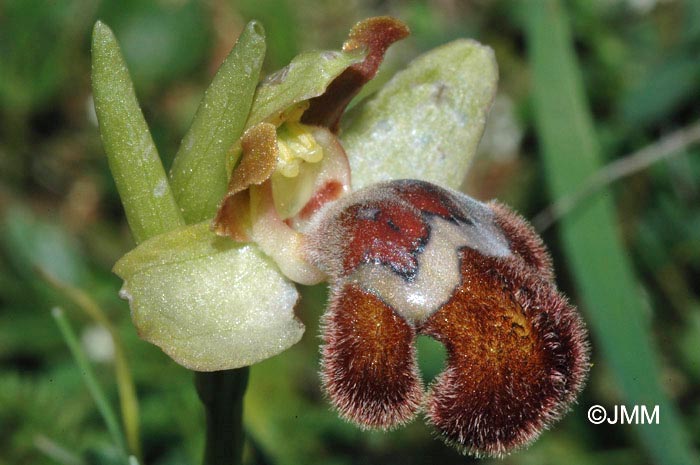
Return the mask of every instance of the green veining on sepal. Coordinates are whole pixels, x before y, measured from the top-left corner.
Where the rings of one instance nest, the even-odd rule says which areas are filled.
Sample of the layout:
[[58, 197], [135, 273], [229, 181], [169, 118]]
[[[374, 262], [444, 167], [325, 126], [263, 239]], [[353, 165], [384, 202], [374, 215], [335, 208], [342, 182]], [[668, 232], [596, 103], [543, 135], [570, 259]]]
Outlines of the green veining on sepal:
[[251, 107], [265, 54], [265, 37], [263, 27], [253, 20], [246, 26], [233, 49], [222, 64], [202, 100], [190, 128], [182, 141], [171, 170], [171, 181], [176, 198], [188, 223], [198, 222], [214, 216], [217, 207], [226, 190], [229, 175], [225, 167], [228, 151], [241, 136]]
[[261, 361], [283, 351], [299, 341], [304, 331], [304, 325], [296, 319], [293, 310], [299, 296], [294, 285], [280, 274], [276, 266], [253, 244], [242, 244], [216, 236], [210, 231], [208, 222], [180, 228], [146, 241], [120, 259], [112, 270], [124, 280], [121, 296], [130, 301], [133, 322], [142, 338], [158, 346], [177, 362], [188, 368], [199, 371], [212, 371], [242, 367]]
[[92, 40], [92, 89], [102, 140], [112, 174], [122, 201], [130, 228], [136, 242], [140, 243], [148, 238], [180, 226], [184, 223], [150, 133], [136, 98], [132, 82], [117, 41], [109, 27], [98, 21], [94, 26]]
[[406, 69], [398, 73], [369, 101], [350, 120], [340, 135], [351, 165], [353, 184], [355, 189], [388, 179], [415, 178], [454, 188], [459, 188], [471, 162], [484, 129], [487, 114], [495, 95], [498, 76], [493, 50], [472, 40], [460, 39], [432, 50], [412, 61]]

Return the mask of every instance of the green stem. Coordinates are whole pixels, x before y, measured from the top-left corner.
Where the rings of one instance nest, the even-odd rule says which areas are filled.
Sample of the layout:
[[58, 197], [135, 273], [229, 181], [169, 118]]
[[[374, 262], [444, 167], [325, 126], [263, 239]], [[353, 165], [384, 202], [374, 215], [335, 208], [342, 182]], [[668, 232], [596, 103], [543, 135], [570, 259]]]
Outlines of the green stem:
[[211, 372], [196, 372], [195, 383], [198, 394], [205, 408], [206, 418], [206, 440], [203, 465], [237, 465], [241, 463], [244, 440], [244, 433], [242, 424], [243, 404], [243, 397], [248, 383], [249, 367], [239, 369]]

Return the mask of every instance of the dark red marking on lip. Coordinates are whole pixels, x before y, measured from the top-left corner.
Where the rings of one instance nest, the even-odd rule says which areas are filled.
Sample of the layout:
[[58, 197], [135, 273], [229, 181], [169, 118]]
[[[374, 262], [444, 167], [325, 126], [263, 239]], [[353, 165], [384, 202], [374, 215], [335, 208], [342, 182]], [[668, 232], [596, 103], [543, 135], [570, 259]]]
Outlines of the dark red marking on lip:
[[395, 181], [395, 190], [397, 195], [411, 204], [425, 214], [434, 215], [438, 216], [446, 220], [471, 224], [471, 220], [460, 213], [460, 209], [446, 192], [439, 187], [423, 181], [407, 180]]
[[397, 273], [407, 276], [415, 274], [418, 266], [415, 254], [421, 249], [428, 237], [429, 227], [417, 212], [408, 205], [396, 202], [376, 202], [376, 213], [370, 217], [361, 211], [373, 210], [375, 206], [374, 201], [363, 205], [358, 204], [350, 206], [340, 217], [340, 221], [346, 224], [348, 241], [343, 264], [344, 269], [349, 273], [353, 271], [363, 263], [380, 263], [388, 265]]
[[371, 263], [386, 265], [406, 279], [414, 277], [418, 270], [418, 256], [430, 239], [431, 226], [430, 219], [437, 216], [457, 224], [474, 224], [460, 208], [453, 193], [425, 182], [412, 180], [400, 180], [378, 186], [375, 197], [359, 197], [355, 203], [348, 204], [335, 216], [333, 228], [317, 232], [314, 240], [319, 242], [316, 248], [325, 250], [342, 259], [336, 260], [342, 269], [342, 275], [348, 276], [362, 264]]
[[324, 318], [324, 336], [322, 377], [326, 393], [342, 416], [365, 427], [386, 429], [400, 425], [412, 419], [419, 409], [423, 396], [423, 387], [417, 371], [416, 355], [413, 340], [416, 332], [408, 323], [378, 298], [353, 285], [347, 285], [333, 292], [327, 313]]
[[307, 220], [321, 207], [327, 203], [338, 198], [343, 193], [343, 187], [341, 183], [337, 181], [329, 181], [322, 186], [304, 206], [298, 215], [303, 220]]
[[446, 441], [471, 454], [481, 456], [501, 456], [527, 444], [536, 438], [540, 432], [564, 413], [583, 386], [588, 368], [588, 350], [585, 326], [575, 310], [548, 280], [539, 277], [529, 269], [522, 259], [485, 257], [472, 249], [463, 249], [461, 260], [461, 272], [464, 280], [451, 299], [419, 328], [419, 333], [431, 336], [444, 344], [448, 352], [447, 368], [430, 388], [427, 417]]

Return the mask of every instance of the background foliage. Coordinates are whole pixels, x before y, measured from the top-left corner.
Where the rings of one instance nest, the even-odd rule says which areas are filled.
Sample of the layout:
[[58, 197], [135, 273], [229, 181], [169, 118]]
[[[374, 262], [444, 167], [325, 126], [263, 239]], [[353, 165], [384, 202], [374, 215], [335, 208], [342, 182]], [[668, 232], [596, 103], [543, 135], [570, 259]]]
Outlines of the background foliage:
[[[193, 375], [136, 336], [125, 303], [117, 298], [120, 282], [110, 271], [114, 261], [133, 246], [99, 140], [90, 94], [89, 33], [98, 17], [112, 27], [124, 51], [145, 115], [165, 163], [168, 167], [206, 86], [248, 18], [262, 20], [268, 36], [267, 72], [285, 65], [300, 49], [338, 47], [355, 21], [375, 14], [392, 14], [409, 23], [413, 36], [393, 48], [372, 90], [420, 52], [458, 37], [472, 37], [495, 48], [501, 74], [499, 92], [477, 160], [464, 189], [477, 198], [499, 197], [530, 218], [595, 170], [697, 123], [700, 117], [700, 1], [584, 0], [564, 2], [564, 9], [547, 9], [552, 23], [522, 2], [440, 0], [390, 1], [355, 0], [161, 1], [3, 0], [0, 11], [0, 464], [113, 463], [117, 458], [109, 435], [49, 311], [53, 305], [63, 305], [112, 405], [118, 405], [113, 349], [107, 332], [38, 273], [39, 268], [89, 294], [112, 321], [123, 343], [140, 404], [141, 434], [145, 464], [189, 464], [200, 462], [204, 418], [192, 384]], [[508, 457], [504, 463], [645, 464], [689, 456], [700, 443], [700, 145], [684, 145], [671, 156], [606, 187], [544, 233], [555, 259], [560, 285], [581, 308], [593, 333], [593, 367], [587, 388], [574, 411], [527, 450]], [[471, 461], [439, 443], [421, 421], [389, 434], [362, 432], [338, 419], [321, 396], [318, 378], [318, 323], [325, 299], [324, 287], [305, 288], [299, 314], [308, 328], [301, 344], [252, 368], [246, 400], [247, 462], [260, 464], [463, 463]], [[632, 404], [656, 387], [669, 398], [668, 411], [661, 409], [661, 424], [636, 427], [588, 424], [585, 411], [592, 405]], [[428, 339], [419, 341], [424, 376], [429, 379], [441, 370], [443, 351]], [[586, 223], [585, 211], [600, 196], [609, 207], [601, 217], [611, 224]], [[680, 411], [677, 426], [663, 421], [672, 404]], [[552, 25], [561, 23], [570, 33], [561, 44]], [[595, 151], [598, 165], [575, 162]], [[670, 439], [666, 453], [652, 439], [656, 436]], [[635, 378], [652, 366], [651, 381]]]

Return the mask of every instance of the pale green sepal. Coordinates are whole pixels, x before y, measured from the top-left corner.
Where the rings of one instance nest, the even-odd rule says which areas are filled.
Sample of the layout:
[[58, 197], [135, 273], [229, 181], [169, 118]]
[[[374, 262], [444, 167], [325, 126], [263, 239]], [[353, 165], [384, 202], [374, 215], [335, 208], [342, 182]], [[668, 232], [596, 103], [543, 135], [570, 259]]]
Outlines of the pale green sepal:
[[192, 370], [203, 371], [225, 370], [250, 365], [280, 353], [299, 341], [304, 331], [304, 325], [294, 317], [294, 309], [298, 296], [295, 286], [280, 274], [276, 266], [253, 244], [243, 244], [215, 236], [209, 229], [209, 223], [205, 222], [181, 228], [146, 241], [120, 259], [112, 270], [125, 281], [120, 295], [129, 301], [133, 321], [141, 337], [158, 346], [178, 363]]
[[173, 162], [170, 175], [175, 196], [187, 222], [192, 223], [213, 217], [221, 199], [226, 191], [228, 180], [226, 161], [228, 151], [241, 135], [250, 110], [265, 54], [265, 36], [262, 25], [252, 20], [244, 29], [231, 52], [221, 65], [200, 104], [190, 128], [184, 138]]
[[299, 54], [284, 68], [266, 77], [260, 84], [256, 92], [250, 114], [245, 128], [249, 128], [260, 122], [273, 120], [285, 110], [294, 105], [301, 102], [323, 94], [330, 83], [348, 67], [363, 60], [366, 55], [366, 50], [358, 49], [347, 52], [337, 51], [310, 51]]
[[135, 240], [138, 244], [150, 237], [170, 230], [184, 224], [157, 151], [137, 100], [131, 79], [116, 39], [108, 26], [99, 21], [94, 26], [92, 40], [92, 91], [102, 140], [110, 168], [123, 204], [127, 219]]
[[353, 189], [356, 189], [385, 180], [409, 178], [425, 180], [452, 188], [459, 188], [468, 169], [484, 129], [487, 114], [495, 95], [498, 77], [497, 65], [492, 49], [471, 40], [461, 39], [432, 50], [414, 60], [405, 70], [398, 73], [380, 90], [378, 94], [363, 106], [340, 135], [351, 165]]

